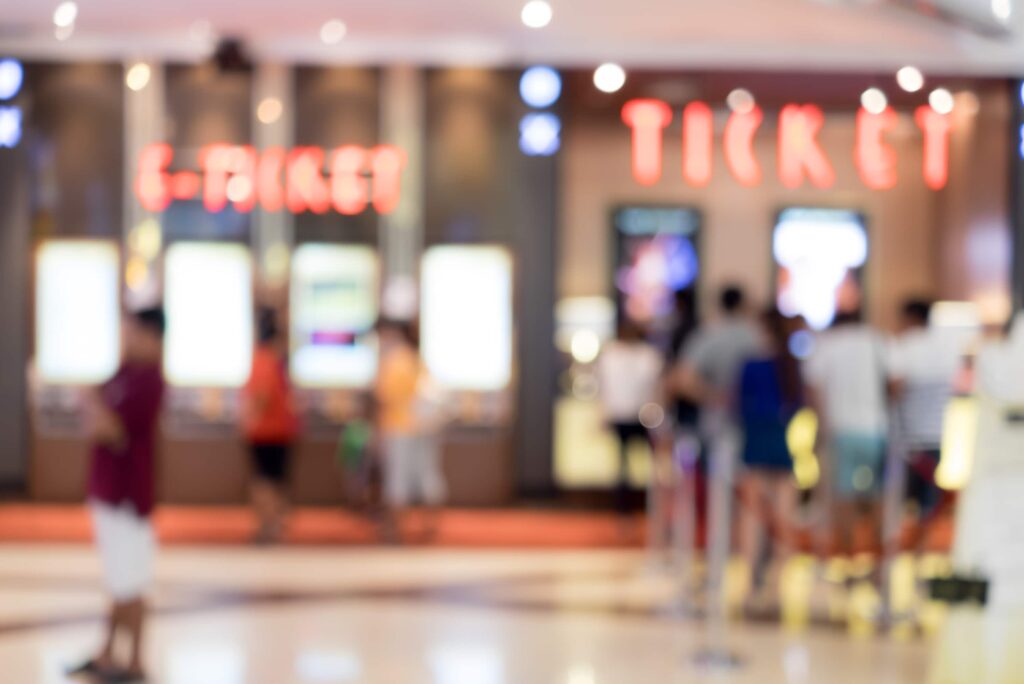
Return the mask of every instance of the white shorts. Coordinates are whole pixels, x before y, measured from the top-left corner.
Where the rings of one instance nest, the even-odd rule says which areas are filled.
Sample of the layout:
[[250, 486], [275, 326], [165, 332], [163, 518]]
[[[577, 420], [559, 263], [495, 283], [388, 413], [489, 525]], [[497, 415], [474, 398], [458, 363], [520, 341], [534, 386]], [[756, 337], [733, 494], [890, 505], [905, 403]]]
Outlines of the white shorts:
[[430, 435], [395, 435], [385, 437], [383, 441], [384, 459], [384, 481], [385, 497], [388, 504], [397, 507], [407, 506], [415, 502], [433, 506], [443, 504], [447, 494], [447, 488], [442, 471], [440, 447], [437, 437]]
[[141, 598], [151, 585], [156, 547], [155, 535], [149, 518], [138, 515], [130, 504], [113, 505], [93, 500], [90, 505], [95, 537], [101, 560], [106, 588], [114, 601], [121, 602]]

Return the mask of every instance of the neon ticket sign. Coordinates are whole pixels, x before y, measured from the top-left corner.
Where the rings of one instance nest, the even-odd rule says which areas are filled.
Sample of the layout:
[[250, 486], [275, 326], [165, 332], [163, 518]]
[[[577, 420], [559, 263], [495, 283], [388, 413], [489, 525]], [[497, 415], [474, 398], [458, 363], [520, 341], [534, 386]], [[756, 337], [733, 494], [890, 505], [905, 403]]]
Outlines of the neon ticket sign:
[[[795, 189], [808, 182], [815, 187], [825, 189], [833, 187], [836, 181], [835, 169], [817, 137], [825, 122], [825, 115], [818, 106], [790, 104], [782, 108], [778, 117], [777, 177], [785, 187]], [[632, 170], [636, 182], [648, 186], [658, 183], [663, 175], [663, 132], [673, 121], [673, 111], [667, 103], [654, 99], [636, 99], [626, 103], [622, 110], [622, 120], [632, 130]], [[891, 189], [897, 185], [897, 155], [884, 137], [898, 125], [898, 114], [890, 108], [876, 114], [862, 108], [857, 112], [855, 162], [860, 180], [869, 188], [879, 190]], [[754, 106], [747, 110], [732, 112], [725, 126], [722, 142], [726, 164], [732, 176], [743, 186], [754, 187], [763, 182], [763, 168], [754, 151], [754, 140], [765, 118], [760, 107]], [[687, 184], [704, 188], [711, 182], [713, 167], [714, 124], [712, 108], [697, 100], [683, 109], [682, 175]], [[914, 119], [923, 136], [922, 178], [930, 189], [939, 190], [947, 186], [952, 119], [928, 106], [917, 108]]]
[[156, 212], [164, 211], [173, 201], [201, 199], [205, 208], [211, 212], [219, 212], [229, 205], [239, 212], [250, 212], [258, 206], [268, 212], [288, 211], [297, 214], [305, 212], [324, 214], [332, 210], [344, 215], [358, 215], [371, 206], [380, 214], [390, 214], [398, 205], [401, 194], [401, 176], [407, 158], [400, 148], [386, 145], [369, 148], [351, 145], [327, 151], [320, 147], [269, 148], [261, 152], [250, 146], [211, 144], [201, 148], [198, 157], [198, 170], [174, 168], [175, 154], [172, 146], [160, 143], [147, 146], [141, 153], [134, 185], [135, 196], [146, 210]]

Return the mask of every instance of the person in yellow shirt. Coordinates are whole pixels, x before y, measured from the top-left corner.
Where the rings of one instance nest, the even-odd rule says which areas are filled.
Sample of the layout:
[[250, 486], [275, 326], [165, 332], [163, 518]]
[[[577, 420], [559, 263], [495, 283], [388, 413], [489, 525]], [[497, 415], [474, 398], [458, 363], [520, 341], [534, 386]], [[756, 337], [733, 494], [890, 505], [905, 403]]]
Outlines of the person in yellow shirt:
[[419, 356], [412, 324], [395, 321], [382, 321], [378, 326], [380, 362], [375, 390], [377, 406], [377, 422], [383, 466], [384, 498], [392, 515], [391, 532], [396, 532], [393, 526], [396, 518], [403, 510], [416, 503], [426, 506], [429, 514], [425, 524], [428, 535], [435, 531], [437, 520], [436, 512], [446, 499], [447, 488], [442, 471], [438, 434], [441, 423], [436, 417], [441, 411], [441, 400], [429, 390], [431, 384]]

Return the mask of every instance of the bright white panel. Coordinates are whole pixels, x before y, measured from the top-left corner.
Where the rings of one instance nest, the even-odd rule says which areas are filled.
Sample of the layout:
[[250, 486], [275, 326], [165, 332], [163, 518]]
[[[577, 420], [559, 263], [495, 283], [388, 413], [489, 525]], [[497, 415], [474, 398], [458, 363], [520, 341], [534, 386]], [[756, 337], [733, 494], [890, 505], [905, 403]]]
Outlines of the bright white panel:
[[236, 387], [245, 383], [250, 372], [253, 345], [252, 294], [252, 269], [249, 251], [241, 245], [221, 243], [178, 243], [167, 249], [165, 264], [165, 307], [168, 320], [164, 366], [166, 378], [174, 385], [204, 387]]
[[429, 249], [423, 258], [421, 274], [421, 340], [423, 357], [428, 368], [437, 381], [452, 389], [487, 391], [500, 390], [510, 383], [512, 360], [512, 259], [505, 248], [486, 246], [443, 246]]
[[296, 249], [292, 262], [291, 299], [291, 374], [296, 383], [306, 387], [363, 387], [370, 384], [376, 374], [377, 356], [372, 334], [378, 314], [379, 268], [375, 251], [369, 247], [322, 244], [305, 244]]
[[65, 240], [47, 242], [41, 246], [36, 255], [36, 365], [41, 381], [52, 384], [96, 384], [107, 380], [117, 370], [120, 348], [119, 276], [119, 251], [113, 242]]

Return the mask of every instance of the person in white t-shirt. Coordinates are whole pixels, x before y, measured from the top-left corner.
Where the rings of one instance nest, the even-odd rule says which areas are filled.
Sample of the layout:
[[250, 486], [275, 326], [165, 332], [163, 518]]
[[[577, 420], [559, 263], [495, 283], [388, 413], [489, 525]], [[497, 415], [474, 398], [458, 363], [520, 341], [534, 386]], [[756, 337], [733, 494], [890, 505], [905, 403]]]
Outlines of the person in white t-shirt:
[[886, 361], [887, 350], [882, 335], [861, 320], [860, 312], [840, 314], [831, 328], [820, 335], [813, 354], [804, 367], [811, 404], [817, 408], [831, 461], [833, 504], [833, 521], [841, 552], [853, 552], [853, 530], [869, 521], [877, 539], [880, 534], [880, 494], [886, 454], [888, 375]]
[[628, 509], [629, 488], [628, 453], [630, 444], [636, 440], [642, 440], [650, 444], [651, 439], [647, 428], [642, 424], [641, 415], [645, 405], [658, 401], [663, 362], [662, 355], [656, 347], [644, 340], [641, 330], [633, 321], [624, 320], [620, 323], [617, 338], [605, 344], [597, 363], [597, 374], [600, 399], [604, 421], [616, 434], [620, 447], [620, 467], [618, 489], [618, 502], [621, 513]]
[[953, 383], [962, 365], [963, 349], [956, 335], [951, 335], [942, 330], [928, 327], [931, 305], [925, 300], [911, 300], [903, 305], [903, 333], [892, 342], [889, 352], [889, 364], [897, 399], [896, 412], [898, 428], [908, 452], [910, 471], [910, 491], [925, 513], [937, 502], [937, 492], [934, 486], [934, 471], [938, 464], [945, 409], [953, 393]]

